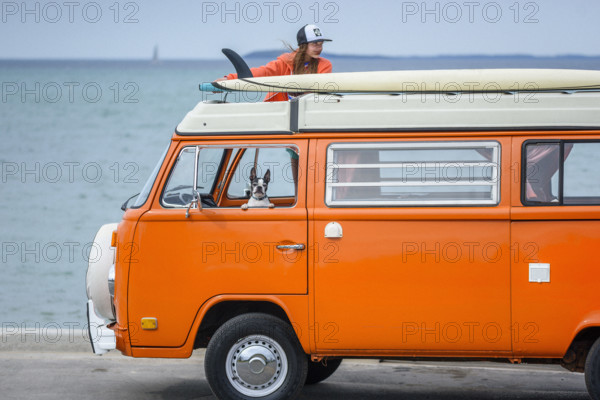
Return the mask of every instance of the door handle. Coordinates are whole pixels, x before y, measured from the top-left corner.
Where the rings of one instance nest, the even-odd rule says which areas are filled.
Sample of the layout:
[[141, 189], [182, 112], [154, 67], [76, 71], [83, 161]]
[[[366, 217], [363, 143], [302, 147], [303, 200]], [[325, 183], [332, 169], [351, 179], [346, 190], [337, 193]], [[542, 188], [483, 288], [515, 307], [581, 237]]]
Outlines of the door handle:
[[303, 250], [305, 249], [305, 245], [303, 244], [295, 244], [291, 245], [276, 245], [277, 249], [286, 250]]

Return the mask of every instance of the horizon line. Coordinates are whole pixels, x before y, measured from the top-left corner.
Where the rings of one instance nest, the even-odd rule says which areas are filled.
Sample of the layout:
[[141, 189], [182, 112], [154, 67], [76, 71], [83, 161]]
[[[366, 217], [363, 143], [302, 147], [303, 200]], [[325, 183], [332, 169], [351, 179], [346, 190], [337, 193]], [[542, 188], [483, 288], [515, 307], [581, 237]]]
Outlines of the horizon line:
[[[503, 54], [480, 54], [476, 53], [468, 54], [451, 54], [394, 56], [374, 54], [370, 55], [335, 53], [329, 53], [323, 58], [366, 58], [394, 60], [409, 59], [455, 58], [535, 58], [600, 58], [600, 54], [596, 55], [572, 54], [540, 55], [525, 54], [521, 53]], [[70, 57], [60, 58], [51, 58], [47, 57], [39, 58], [28, 57], [10, 58], [0, 57], [0, 62], [13, 61], [140, 61], [161, 62], [182, 61], [191, 62], [208, 61], [212, 62], [217, 61], [229, 61], [225, 58], [160, 58], [154, 61], [152, 57], [146, 58], [74, 58]], [[266, 58], [255, 54], [276, 52], [277, 50], [257, 50], [242, 56], [246, 58]]]

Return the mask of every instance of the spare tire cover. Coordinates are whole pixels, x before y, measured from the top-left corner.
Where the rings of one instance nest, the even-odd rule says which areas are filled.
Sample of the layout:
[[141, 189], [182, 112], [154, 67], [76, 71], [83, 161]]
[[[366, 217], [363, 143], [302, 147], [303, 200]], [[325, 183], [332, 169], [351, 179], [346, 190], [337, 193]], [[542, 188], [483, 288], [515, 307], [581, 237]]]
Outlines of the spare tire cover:
[[94, 243], [91, 248], [86, 279], [86, 287], [88, 298], [93, 301], [95, 311], [100, 316], [109, 320], [115, 320], [116, 318], [114, 314], [108, 286], [108, 273], [115, 260], [115, 248], [111, 247], [112, 232], [117, 229], [117, 223], [104, 224], [97, 233], [94, 239]]

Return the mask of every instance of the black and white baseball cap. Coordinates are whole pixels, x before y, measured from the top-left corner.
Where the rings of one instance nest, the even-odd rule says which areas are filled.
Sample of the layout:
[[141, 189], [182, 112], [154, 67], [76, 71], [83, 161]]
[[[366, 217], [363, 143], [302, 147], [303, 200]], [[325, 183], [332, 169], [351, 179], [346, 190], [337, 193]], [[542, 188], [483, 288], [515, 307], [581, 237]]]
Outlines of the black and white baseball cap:
[[314, 42], [325, 41], [333, 41], [324, 37], [320, 29], [315, 25], [307, 24], [298, 31], [297, 35], [297, 39], [298, 45]]

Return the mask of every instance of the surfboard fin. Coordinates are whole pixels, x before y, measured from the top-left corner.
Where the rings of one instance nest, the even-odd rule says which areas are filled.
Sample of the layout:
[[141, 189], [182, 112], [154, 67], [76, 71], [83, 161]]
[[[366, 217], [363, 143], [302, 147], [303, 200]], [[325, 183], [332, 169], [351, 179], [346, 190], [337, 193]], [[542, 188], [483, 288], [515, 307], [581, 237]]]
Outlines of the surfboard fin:
[[253, 75], [250, 69], [246, 63], [239, 54], [232, 50], [227, 48], [223, 48], [222, 51], [224, 55], [228, 58], [233, 65], [235, 69], [239, 79], [244, 78], [252, 78]]

